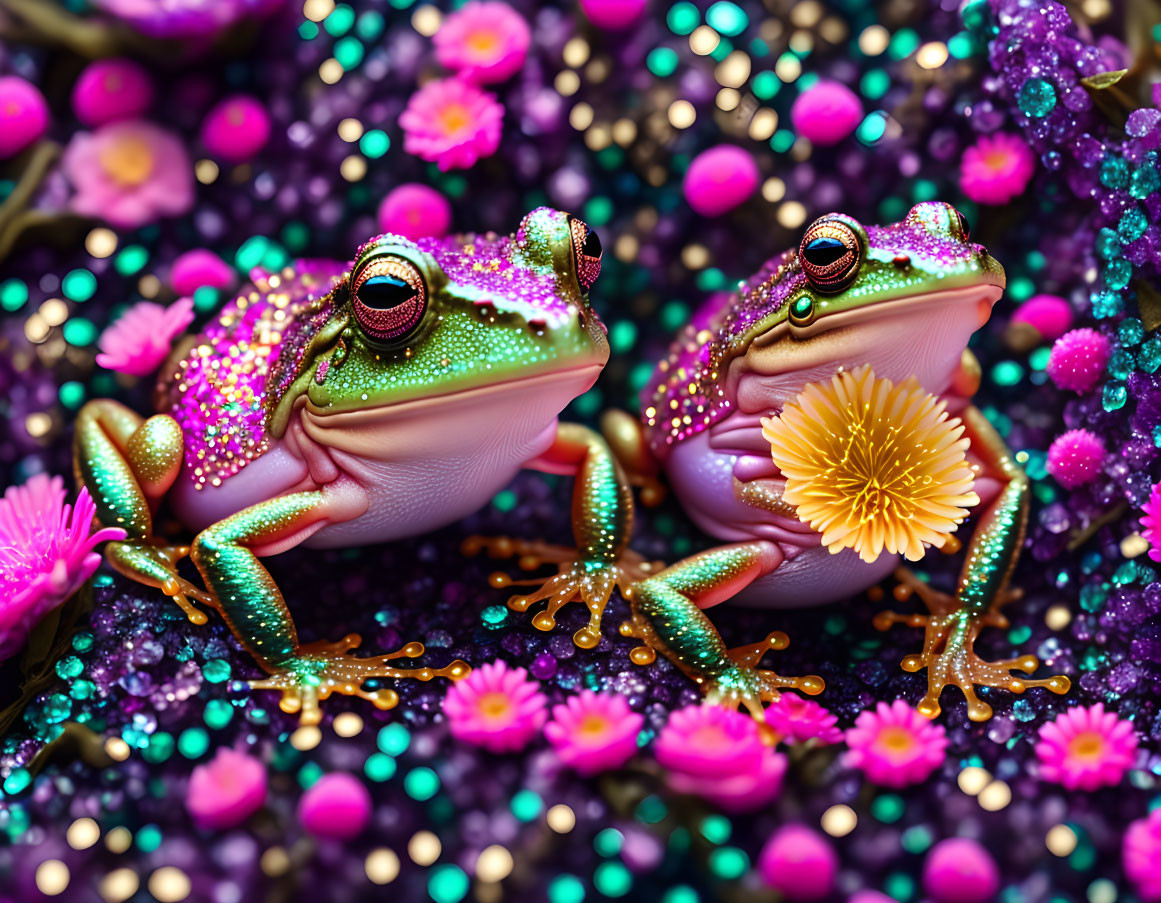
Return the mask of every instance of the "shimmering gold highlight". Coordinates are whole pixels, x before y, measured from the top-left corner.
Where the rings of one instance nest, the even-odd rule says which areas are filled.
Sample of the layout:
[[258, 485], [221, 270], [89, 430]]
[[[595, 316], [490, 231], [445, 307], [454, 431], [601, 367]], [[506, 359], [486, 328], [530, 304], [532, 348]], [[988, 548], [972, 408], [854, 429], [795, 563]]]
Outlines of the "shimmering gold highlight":
[[960, 419], [948, 417], [944, 403], [922, 389], [913, 376], [897, 386], [890, 379], [876, 378], [869, 364], [856, 370], [835, 375], [830, 382], [812, 383], [775, 418], [763, 418], [763, 434], [771, 444], [772, 458], [786, 479], [785, 501], [796, 507], [798, 518], [822, 534], [822, 543], [833, 553], [852, 547], [864, 561], [873, 561], [885, 550], [913, 561], [921, 559], [927, 546], [941, 547], [980, 499], [973, 490], [973, 474], [966, 461], [967, 440]]

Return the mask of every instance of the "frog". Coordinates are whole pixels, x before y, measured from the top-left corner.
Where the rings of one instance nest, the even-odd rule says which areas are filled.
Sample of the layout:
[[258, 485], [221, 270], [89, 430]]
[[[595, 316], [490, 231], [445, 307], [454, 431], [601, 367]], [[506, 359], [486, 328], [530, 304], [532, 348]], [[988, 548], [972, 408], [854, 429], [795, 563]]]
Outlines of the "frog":
[[[642, 392], [640, 418], [612, 410], [602, 420], [602, 430], [630, 479], [656, 496], [663, 478], [690, 520], [717, 545], [648, 575], [628, 588], [630, 616], [619, 632], [642, 643], [631, 651], [631, 660], [645, 665], [661, 654], [702, 688], [708, 701], [747, 709], [756, 717], [787, 688], [815, 696], [825, 688], [820, 676], [787, 677], [759, 665], [768, 650], [785, 649], [790, 638], [774, 630], [759, 642], [730, 650], [704, 610], [725, 601], [771, 609], [825, 604], [874, 588], [894, 574], [896, 599], [918, 596], [928, 613], [879, 612], [872, 623], [882, 631], [897, 623], [926, 630], [922, 650], [901, 662], [907, 672], [927, 671], [927, 692], [916, 707], [926, 717], [937, 718], [944, 687], [957, 686], [966, 699], [969, 718], [987, 721], [993, 711], [975, 690], [980, 685], [1019, 693], [1036, 686], [1061, 695], [1071, 687], [1067, 676], [1031, 679], [1040, 662], [1030, 654], [999, 662], [984, 661], [973, 648], [982, 628], [1008, 624], [1000, 609], [1020, 595], [1008, 585], [1024, 539], [1029, 506], [1029, 480], [997, 430], [971, 400], [981, 381], [980, 365], [968, 347], [969, 339], [989, 318], [1006, 285], [1004, 269], [982, 244], [972, 243], [966, 218], [948, 202], [928, 201], [914, 205], [899, 223], [867, 226], [845, 213], [828, 213], [807, 226], [797, 247], [775, 255], [735, 291], [710, 298], [677, 337]], [[869, 364], [876, 375], [900, 382], [912, 378], [963, 422], [979, 505], [954, 594], [940, 592], [899, 564], [899, 556], [883, 553], [868, 563], [850, 548], [833, 555], [783, 498], [785, 484], [762, 431], [762, 418], [775, 417], [809, 385]]]
[[[77, 414], [74, 439], [75, 476], [94, 498], [98, 523], [125, 530], [125, 539], [105, 545], [104, 556], [117, 572], [170, 596], [193, 624], [202, 625], [215, 611], [264, 673], [251, 687], [281, 692], [280, 707], [310, 725], [320, 722], [320, 702], [332, 694], [360, 697], [383, 709], [398, 704], [398, 693], [381, 679], [461, 679], [471, 668], [459, 659], [444, 667], [400, 668], [398, 660], [425, 654], [418, 641], [386, 655], [358, 656], [359, 636], [301, 644], [289, 605], [261, 559], [297, 548], [342, 548], [421, 535], [479, 510], [524, 467], [574, 475], [574, 548], [554, 548], [566, 577], [553, 585], [561, 593], [572, 572], [614, 587], [627, 548], [610, 549], [589, 516], [624, 480], [612, 451], [597, 431], [559, 419], [566, 405], [592, 387], [609, 358], [607, 330], [589, 301], [604, 256], [598, 233], [567, 212], [544, 207], [531, 211], [512, 234], [478, 233], [414, 239], [382, 233], [361, 245], [350, 262], [305, 258], [277, 271], [254, 270], [250, 282], [199, 332], [179, 340], [158, 373], [152, 416], [144, 417], [114, 399], [92, 399]], [[163, 502], [194, 538], [185, 544], [154, 535]], [[204, 585], [181, 576], [177, 564], [188, 555]], [[338, 601], [323, 587], [324, 605]]]

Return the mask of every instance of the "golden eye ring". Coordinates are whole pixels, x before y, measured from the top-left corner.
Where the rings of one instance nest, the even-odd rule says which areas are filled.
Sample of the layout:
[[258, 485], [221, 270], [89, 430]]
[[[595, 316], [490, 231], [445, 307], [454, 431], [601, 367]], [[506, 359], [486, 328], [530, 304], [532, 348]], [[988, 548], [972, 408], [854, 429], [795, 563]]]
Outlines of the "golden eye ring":
[[417, 266], [404, 258], [393, 255], [375, 256], [359, 269], [352, 280], [350, 288], [352, 305], [356, 320], [362, 331], [373, 344], [391, 344], [411, 334], [422, 320], [427, 306], [427, 291], [425, 281]]
[[813, 223], [807, 230], [800, 244], [798, 255], [803, 271], [812, 287], [821, 293], [834, 294], [845, 290], [854, 280], [857, 275], [862, 256], [862, 247], [858, 235], [852, 226], [840, 219], [823, 218]]

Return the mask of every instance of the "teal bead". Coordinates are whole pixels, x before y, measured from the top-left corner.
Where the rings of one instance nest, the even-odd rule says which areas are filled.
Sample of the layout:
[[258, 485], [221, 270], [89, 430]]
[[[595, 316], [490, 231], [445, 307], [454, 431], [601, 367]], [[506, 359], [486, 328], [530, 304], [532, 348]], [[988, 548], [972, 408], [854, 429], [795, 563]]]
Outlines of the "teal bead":
[[1111, 288], [1117, 290], [1125, 288], [1128, 284], [1132, 276], [1132, 266], [1127, 260], [1119, 259], [1108, 263], [1104, 271], [1104, 281]]
[[1139, 354], [1139, 366], [1144, 373], [1155, 373], [1161, 365], [1161, 337], [1154, 335], [1142, 344]]
[[1099, 230], [1096, 240], [1095, 246], [1097, 254], [1104, 260], [1113, 260], [1119, 258], [1123, 254], [1122, 242], [1117, 232], [1107, 227]]
[[1132, 353], [1123, 348], [1118, 348], [1111, 355], [1107, 367], [1108, 374], [1119, 380], [1126, 380], [1134, 371], [1136, 362]]
[[1102, 405], [1105, 410], [1109, 412], [1121, 409], [1125, 404], [1127, 400], [1127, 388], [1122, 384], [1112, 382], [1108, 382], [1104, 387], [1102, 394]]
[[1126, 243], [1133, 241], [1142, 236], [1148, 225], [1148, 220], [1144, 213], [1138, 208], [1134, 207], [1123, 214], [1117, 228], [1117, 232], [1122, 241]]
[[1047, 115], [1055, 108], [1057, 100], [1055, 89], [1051, 83], [1041, 78], [1028, 78], [1020, 89], [1018, 97], [1018, 107], [1026, 114], [1034, 118], [1041, 118]]
[[1129, 177], [1129, 169], [1125, 161], [1119, 157], [1109, 156], [1101, 164], [1099, 175], [1101, 183], [1107, 187], [1114, 189], [1122, 189], [1127, 186]]
[[1123, 300], [1118, 294], [1111, 292], [1101, 292], [1092, 294], [1091, 301], [1093, 315], [1099, 319], [1103, 319], [1115, 316], [1123, 310]]
[[1118, 325], [1118, 341], [1125, 346], [1131, 346], [1141, 343], [1145, 336], [1145, 332], [1141, 320], [1135, 317], [1128, 317]]

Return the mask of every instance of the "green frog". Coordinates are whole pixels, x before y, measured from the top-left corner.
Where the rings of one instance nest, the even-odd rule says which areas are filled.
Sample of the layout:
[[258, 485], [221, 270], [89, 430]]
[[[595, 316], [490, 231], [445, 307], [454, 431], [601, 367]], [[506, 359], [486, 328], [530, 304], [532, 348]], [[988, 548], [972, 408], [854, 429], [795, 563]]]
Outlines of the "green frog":
[[[784, 648], [789, 639], [777, 630], [757, 644], [729, 650], [703, 610], [726, 600], [763, 607], [790, 607], [830, 602], [870, 588], [897, 571], [897, 599], [917, 594], [930, 611], [926, 615], [883, 612], [873, 621], [880, 630], [897, 623], [926, 629], [923, 651], [903, 659], [905, 671], [928, 670], [928, 690], [917, 709], [934, 719], [945, 685], [960, 687], [973, 720], [987, 720], [992, 710], [976, 693], [976, 686], [1000, 687], [1018, 694], [1033, 686], [1064, 694], [1070, 682], [1062, 675], [1034, 680], [1011, 672], [1033, 673], [1040, 665], [1032, 655], [986, 663], [973, 649], [981, 628], [1007, 624], [999, 608], [1019, 594], [1007, 586], [1025, 534], [1029, 481], [998, 433], [969, 399], [979, 386], [979, 366], [966, 346], [972, 333], [986, 322], [1006, 283], [1003, 268], [983, 246], [971, 242], [965, 217], [947, 203], [927, 202], [915, 205], [901, 223], [867, 226], [838, 212], [809, 225], [798, 247], [776, 256], [735, 292], [711, 299], [679, 336], [642, 394], [642, 419], [614, 411], [605, 416], [603, 429], [630, 479], [656, 497], [662, 471], [687, 514], [706, 533], [726, 544], [688, 558], [631, 586], [628, 594], [632, 615], [620, 633], [642, 640], [631, 656], [643, 664], [661, 652], [703, 688], [709, 699], [760, 713], [787, 686], [814, 695], [824, 688], [819, 676], [785, 677], [758, 666], [766, 650]], [[832, 555], [782, 496], [785, 485], [762, 432], [762, 418], [776, 416], [805, 386], [866, 364], [897, 383], [913, 376], [963, 421], [980, 505], [955, 595], [940, 593], [898, 565], [897, 555], [884, 554], [868, 564], [850, 549]]]
[[[363, 687], [368, 678], [460, 678], [470, 669], [460, 660], [441, 668], [398, 668], [396, 659], [422, 656], [423, 645], [411, 642], [393, 654], [357, 658], [358, 636], [301, 645], [286, 601], [260, 559], [297, 547], [339, 547], [415, 536], [457, 520], [487, 503], [523, 466], [576, 476], [573, 522], [577, 548], [541, 548], [561, 565], [551, 589], [556, 596], [580, 595], [598, 612], [615, 585], [642, 577], [637, 557], [609, 541], [604, 510], [616, 506], [615, 530], [627, 536], [632, 512], [620, 467], [599, 433], [557, 420], [565, 405], [591, 387], [609, 357], [606, 330], [588, 300], [603, 259], [600, 239], [585, 223], [563, 212], [541, 207], [527, 215], [513, 235], [474, 234], [416, 240], [381, 234], [358, 249], [352, 262], [303, 259], [279, 273], [255, 271], [251, 283], [200, 332], [179, 343], [158, 376], [155, 415], [144, 418], [115, 400], [92, 400], [79, 412], [74, 439], [76, 477], [91, 491], [100, 524], [124, 528], [127, 538], [106, 545], [106, 558], [119, 572], [170, 595], [194, 624], [206, 623], [206, 608], [217, 612], [267, 675], [252, 686], [282, 691], [281, 707], [309, 724], [320, 720], [319, 701], [334, 693], [360, 696], [385, 709], [398, 702], [394, 689]], [[189, 546], [154, 536], [155, 517], [163, 498], [195, 536]], [[176, 565], [190, 555], [205, 588], [182, 578]]]

